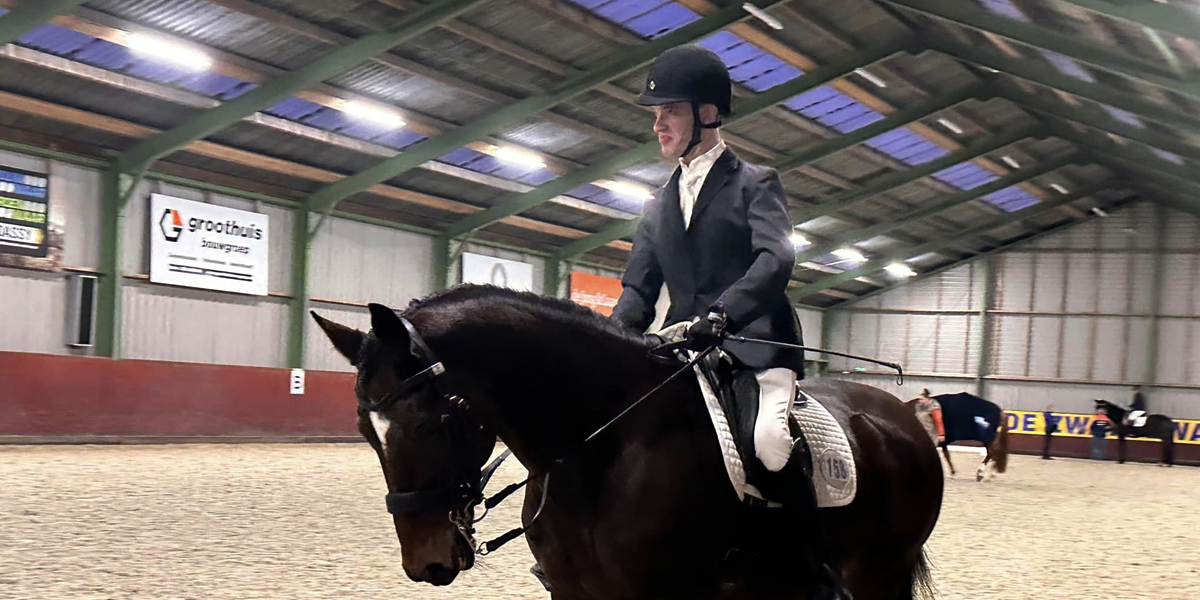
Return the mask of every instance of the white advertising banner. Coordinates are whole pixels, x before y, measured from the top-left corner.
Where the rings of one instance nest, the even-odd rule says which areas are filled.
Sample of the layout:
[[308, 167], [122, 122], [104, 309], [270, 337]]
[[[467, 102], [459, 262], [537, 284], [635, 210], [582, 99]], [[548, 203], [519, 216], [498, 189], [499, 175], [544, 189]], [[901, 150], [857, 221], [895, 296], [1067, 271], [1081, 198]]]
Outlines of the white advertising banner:
[[464, 252], [462, 256], [462, 263], [463, 283], [468, 283], [490, 285], [528, 292], [533, 292], [533, 270], [532, 265], [525, 263]]
[[268, 215], [260, 214], [157, 194], [151, 194], [150, 281], [158, 283], [263, 296], [268, 294]]

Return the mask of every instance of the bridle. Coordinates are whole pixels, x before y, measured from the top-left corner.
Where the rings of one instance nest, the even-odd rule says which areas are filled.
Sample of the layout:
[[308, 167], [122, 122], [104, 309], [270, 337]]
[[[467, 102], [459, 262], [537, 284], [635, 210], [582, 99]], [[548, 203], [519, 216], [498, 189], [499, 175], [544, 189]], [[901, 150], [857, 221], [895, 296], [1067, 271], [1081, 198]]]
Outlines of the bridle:
[[[389, 492], [385, 498], [388, 513], [395, 515], [422, 512], [441, 508], [448, 510], [450, 520], [476, 554], [485, 555], [523, 533], [523, 527], [513, 530], [494, 540], [480, 544], [474, 538], [474, 524], [483, 519], [488, 511], [520, 488], [525, 482], [508, 486], [490, 498], [484, 498], [483, 490], [494, 473], [511, 452], [507, 450], [485, 467], [477, 466], [469, 452], [456, 452], [454, 458], [454, 476], [451, 485], [408, 491]], [[409, 337], [409, 354], [420, 362], [420, 370], [403, 381], [383, 397], [373, 402], [360, 402], [360, 409], [368, 413], [386, 411], [402, 399], [422, 387], [431, 386], [447, 411], [442, 417], [450, 448], [460, 448], [469, 444], [469, 434], [482, 428], [469, 414], [469, 406], [465, 398], [448, 392], [437, 383], [447, 370], [407, 318], [398, 317]], [[484, 505], [485, 513], [477, 519], [474, 515], [475, 507]]]

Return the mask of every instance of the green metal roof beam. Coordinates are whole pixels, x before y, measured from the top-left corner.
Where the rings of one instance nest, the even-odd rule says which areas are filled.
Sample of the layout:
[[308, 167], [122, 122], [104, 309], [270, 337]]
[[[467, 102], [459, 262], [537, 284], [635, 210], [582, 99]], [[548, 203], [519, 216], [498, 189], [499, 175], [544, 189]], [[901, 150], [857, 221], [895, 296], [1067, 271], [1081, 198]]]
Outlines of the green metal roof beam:
[[932, 175], [945, 169], [974, 160], [1026, 138], [1037, 133], [1033, 127], [1025, 127], [1009, 133], [1001, 133], [996, 137], [975, 145], [966, 147], [937, 159], [912, 168], [893, 172], [873, 179], [860, 188], [849, 190], [833, 195], [824, 202], [818, 205], [797, 210], [792, 213], [792, 221], [797, 225], [850, 208], [875, 196]]
[[849, 133], [833, 137], [809, 149], [794, 155], [784, 157], [769, 165], [781, 173], [813, 162], [859, 144], [877, 136], [927, 117], [945, 109], [970, 99], [985, 97], [989, 94], [987, 85], [977, 84], [939, 96], [926, 103], [899, 111], [883, 119]]
[[893, 262], [901, 261], [941, 249], [972, 238], [1003, 226], [1033, 217], [1086, 197], [1104, 189], [1110, 182], [1102, 182], [1072, 193], [1045, 200], [968, 230], [956, 236], [932, 241], [898, 252], [894, 252], [884, 257], [870, 260], [861, 266], [791, 290], [788, 294], [794, 299], [799, 299], [876, 272], [881, 270]]
[[246, 117], [314, 84], [330, 79], [361, 63], [427, 31], [485, 2], [487, 0], [442, 0], [430, 4], [394, 25], [387, 31], [365, 36], [351, 44], [328, 53], [299, 70], [288, 73], [235, 99], [208, 110], [179, 126], [139, 143], [118, 157], [118, 166], [124, 172], [141, 169], [159, 158], [224, 129]]
[[[625, 151], [605, 161], [551, 181], [528, 192], [511, 196], [488, 209], [461, 219], [450, 226], [446, 231], [447, 236], [457, 237], [534, 207], [580, 186], [590, 183], [619, 170], [655, 156], [659, 150], [658, 141], [650, 141]], [[858, 69], [872, 64], [907, 48], [912, 41], [904, 40], [887, 44], [877, 48], [857, 52], [840, 61], [813, 70], [800, 77], [776, 86], [739, 103], [739, 107], [724, 123], [728, 126], [806, 91], [842, 77]]]
[[951, 21], [969, 28], [998, 35], [1027, 45], [1052, 51], [1080, 61], [1104, 68], [1119, 70], [1128, 73], [1155, 73], [1165, 77], [1174, 77], [1175, 73], [1169, 68], [1164, 68], [1160, 62], [1144, 59], [1070, 36], [1051, 29], [1005, 17], [982, 9], [977, 3], [961, 0], [887, 0], [888, 2], [906, 7], [928, 15]]
[[[520, 122], [605, 82], [635, 70], [650, 62], [665, 50], [700, 39], [729, 25], [750, 17], [749, 13], [736, 3], [654, 40], [631, 48], [603, 62], [601, 66], [568, 79], [552, 89], [492, 112], [487, 116], [462, 126], [416, 143], [395, 157], [387, 159], [363, 171], [328, 185], [314, 192], [307, 200], [314, 211], [331, 211], [342, 199], [366, 190], [472, 142]], [[766, 9], [785, 0], [764, 0], [758, 8]]]
[[[1059, 122], [1048, 122], [1044, 125], [1046, 133], [1089, 150], [1096, 162], [1115, 164], [1119, 161], [1137, 169], [1151, 169], [1194, 184], [1200, 191], [1200, 177], [1193, 166], [1175, 164], [1148, 151], [1141, 152], [1114, 142], [1109, 136], [1092, 130], [1080, 132]], [[1127, 165], [1119, 168], [1126, 169]]]
[[[1071, 220], [1007, 243], [991, 250], [968, 257], [920, 274], [914, 277], [907, 278], [829, 307], [834, 310], [841, 309], [894, 289], [911, 284], [987, 257], [1010, 251], [1014, 248], [1046, 237], [1099, 217], [1090, 213], [1083, 217]], [[1137, 201], [1137, 198], [1122, 200], [1114, 204], [1110, 210], [1118, 210]]]
[[1194, 41], [1200, 41], [1200, 16], [1188, 9], [1178, 5], [1147, 1], [1135, 2], [1122, 1], [1118, 3], [1111, 0], [1060, 0], [1103, 15], [1160, 30]]
[[1048, 161], [1029, 168], [1019, 170], [980, 186], [950, 195], [939, 201], [932, 200], [923, 203], [916, 209], [902, 215], [891, 216], [876, 224], [865, 228], [852, 230], [829, 240], [827, 244], [818, 244], [797, 254], [796, 262], [799, 263], [825, 255], [847, 244], [870, 239], [909, 225], [918, 221], [978, 199], [984, 196], [1047, 174], [1078, 161], [1078, 156], [1069, 156]]
[[591, 251], [614, 241], [619, 240], [634, 234], [640, 221], [640, 216], [611, 226], [601, 231], [576, 240], [562, 247], [554, 255], [561, 260], [567, 260]]
[[1130, 113], [1194, 132], [1200, 133], [1200, 120], [1134, 95], [1118, 92], [1104, 85], [1086, 82], [1060, 73], [1051, 67], [1035, 64], [1031, 61], [1013, 58], [997, 50], [978, 46], [967, 46], [935, 37], [930, 40], [930, 48], [965, 61], [1081, 97], [1088, 100], [1112, 106]]
[[85, 0], [27, 0], [0, 17], [0, 46], [17, 41], [24, 34], [35, 29], [49, 21], [56, 16], [67, 12], [84, 3]]
[[1200, 160], [1200, 149], [1180, 141], [1147, 129], [1139, 128], [1126, 124], [1106, 115], [1102, 118], [1097, 118], [1080, 109], [1070, 107], [1059, 101], [1049, 101], [1035, 95], [1007, 86], [1001, 86], [998, 91], [999, 96], [1026, 108], [1063, 120], [1076, 122], [1082, 125], [1175, 153], [1182, 156]]

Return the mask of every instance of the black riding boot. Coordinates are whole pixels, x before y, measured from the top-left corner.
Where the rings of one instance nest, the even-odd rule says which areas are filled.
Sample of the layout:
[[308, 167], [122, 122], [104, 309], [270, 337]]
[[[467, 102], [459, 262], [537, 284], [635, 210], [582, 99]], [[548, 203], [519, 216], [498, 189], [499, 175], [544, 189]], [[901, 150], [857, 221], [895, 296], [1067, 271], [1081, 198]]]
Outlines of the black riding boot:
[[806, 540], [806, 546], [811, 549], [818, 578], [815, 600], [852, 600], [852, 594], [845, 588], [840, 576], [830, 560], [830, 549], [821, 526], [817, 495], [810, 476], [812, 465], [807, 448], [801, 440], [794, 444], [789, 461], [780, 472], [780, 499], [786, 519], [798, 539]]

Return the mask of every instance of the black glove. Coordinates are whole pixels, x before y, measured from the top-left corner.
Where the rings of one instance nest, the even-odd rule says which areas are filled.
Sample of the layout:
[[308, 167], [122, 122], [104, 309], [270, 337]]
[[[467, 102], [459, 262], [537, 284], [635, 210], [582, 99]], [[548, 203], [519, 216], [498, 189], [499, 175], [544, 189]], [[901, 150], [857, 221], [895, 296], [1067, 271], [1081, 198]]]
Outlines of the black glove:
[[686, 347], [690, 350], [699, 352], [721, 344], [723, 334], [728, 324], [728, 319], [723, 312], [715, 311], [710, 313], [707, 317], [699, 320], [690, 326], [685, 335]]

